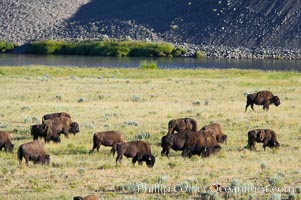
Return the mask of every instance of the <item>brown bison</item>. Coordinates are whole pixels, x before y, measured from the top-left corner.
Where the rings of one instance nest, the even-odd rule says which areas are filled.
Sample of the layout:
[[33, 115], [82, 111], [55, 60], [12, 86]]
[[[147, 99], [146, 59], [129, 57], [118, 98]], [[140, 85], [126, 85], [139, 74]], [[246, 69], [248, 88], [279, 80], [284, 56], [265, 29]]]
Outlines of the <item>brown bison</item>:
[[268, 129], [256, 129], [248, 132], [248, 147], [252, 148], [250, 149], [256, 151], [255, 145], [256, 141], [258, 143], [263, 143], [263, 145], [264, 151], [266, 147], [274, 148], [279, 148], [280, 145], [277, 139], [275, 131]]
[[217, 142], [220, 143], [226, 143], [227, 141], [227, 135], [223, 134], [221, 126], [219, 123], [214, 123], [207, 125], [203, 126], [200, 130], [211, 130], [212, 135], [215, 137]]
[[22, 161], [23, 156], [24, 157], [26, 165], [28, 166], [28, 162], [32, 160], [34, 164], [39, 164], [37, 163], [44, 164], [49, 164], [50, 160], [50, 155], [46, 154], [43, 143], [40, 141], [34, 140], [36, 141], [33, 141], [20, 145], [17, 152], [17, 155], [20, 165]]
[[45, 120], [51, 119], [59, 117], [65, 117], [71, 119], [71, 118], [70, 114], [69, 114], [65, 112], [60, 112], [56, 113], [53, 113], [44, 115], [42, 118], [42, 122]]
[[10, 133], [7, 131], [0, 131], [0, 149], [1, 151], [3, 147], [4, 148], [6, 152], [10, 152], [12, 153], [14, 148], [14, 144], [12, 144], [12, 139]]
[[172, 149], [176, 151], [182, 151], [186, 143], [187, 139], [187, 137], [186, 132], [180, 132], [173, 134], [169, 134], [162, 137], [161, 140], [161, 145], [162, 149], [161, 154], [162, 156], [165, 155], [169, 158], [170, 149]]
[[179, 118], [177, 119], [173, 119], [168, 122], [168, 133], [166, 134], [173, 134], [175, 130], [176, 131], [180, 133], [186, 131], [192, 130], [193, 131], [197, 131], [197, 124], [196, 120], [189, 118]]
[[116, 163], [117, 166], [117, 162], [121, 163], [121, 158], [122, 160], [123, 155], [129, 158], [130, 156], [132, 159], [133, 166], [138, 160], [138, 164], [141, 165], [143, 161], [147, 163], [145, 164], [150, 168], [154, 166], [155, 162], [155, 157], [152, 155], [150, 145], [143, 141], [131, 141], [129, 142], [117, 143], [116, 148], [117, 152]]
[[189, 131], [185, 134], [187, 134], [187, 140], [184, 148], [183, 149], [182, 156], [185, 157], [190, 157], [193, 155], [198, 155], [204, 157], [208, 157], [211, 155], [210, 154], [219, 152], [221, 150], [221, 146], [217, 143], [216, 138], [211, 132], [211, 130], [202, 130], [197, 132], [193, 131]]
[[[93, 147], [90, 151], [91, 154], [96, 148], [98, 152], [100, 147], [102, 145], [106, 146], [110, 146], [113, 147], [115, 143], [120, 143], [124, 142], [124, 135], [122, 132], [118, 131], [106, 131], [102, 132], [98, 132], [93, 135]], [[114, 154], [115, 150], [114, 152], [115, 146], [112, 150], [113, 154]]]
[[97, 200], [98, 198], [94, 195], [88, 195], [84, 197], [78, 196], [73, 197], [73, 200]]
[[254, 112], [254, 107], [253, 109], [254, 104], [257, 105], [263, 105], [263, 109], [265, 110], [269, 110], [269, 106], [270, 104], [274, 104], [275, 106], [279, 106], [280, 104], [280, 100], [278, 96], [274, 96], [272, 92], [270, 91], [261, 91], [256, 93], [250, 94], [247, 95], [247, 100], [246, 104], [245, 111], [247, 111], [248, 106], [251, 105], [251, 108]]
[[49, 130], [47, 131], [52, 131], [52, 134], [58, 134], [58, 135], [62, 133], [63, 134], [68, 138], [69, 133], [73, 133], [74, 135], [79, 132], [79, 124], [76, 122], [74, 122], [69, 118], [62, 116], [63, 117], [58, 117], [46, 120], [44, 120], [43, 124], [47, 125]]
[[37, 125], [33, 125], [30, 127], [31, 131], [31, 135], [33, 136], [33, 140], [38, 140], [39, 136], [40, 137], [44, 138], [45, 143], [50, 142], [51, 140], [55, 142], [56, 143], [60, 143], [61, 141], [61, 140], [58, 134], [54, 132], [50, 129], [49, 130], [48, 125], [44, 124], [35, 124]]

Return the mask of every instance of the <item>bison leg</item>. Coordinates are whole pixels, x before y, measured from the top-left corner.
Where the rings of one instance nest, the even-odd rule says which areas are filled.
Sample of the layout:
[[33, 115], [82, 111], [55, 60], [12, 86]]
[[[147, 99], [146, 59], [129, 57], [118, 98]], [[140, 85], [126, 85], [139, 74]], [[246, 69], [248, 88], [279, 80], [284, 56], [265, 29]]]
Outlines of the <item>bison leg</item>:
[[269, 104], [264, 104], [263, 107], [264, 110], [268, 111], [269, 109]]
[[268, 140], [266, 138], [263, 143], [264, 152], [267, 146], [271, 147], [273, 145], [270, 145]]
[[29, 158], [30, 160], [29, 155], [24, 155], [25, 162], [28, 167], [29, 163]]
[[38, 140], [38, 136], [37, 135], [33, 135], [33, 140]]
[[250, 104], [247, 102], [245, 109], [245, 113], [246, 112], [248, 107]]
[[[138, 159], [137, 156], [136, 156], [134, 157], [133, 157], [132, 161], [133, 167]], [[138, 162], [140, 166], [140, 162], [143, 163], [140, 161], [138, 161]]]
[[20, 156], [20, 158], [18, 155], [19, 165], [21, 165], [23, 157], [24, 156]]
[[254, 103], [251, 104], [251, 108], [254, 112], [255, 111], [254, 108]]
[[122, 156], [118, 155], [117, 154], [116, 161], [116, 167], [117, 165], [118, 160], [121, 165], [121, 162]]
[[94, 143], [92, 148], [89, 152], [90, 154], [93, 153], [96, 148], [99, 153], [99, 150], [100, 146], [95, 144]]
[[164, 154], [169, 158], [170, 147], [166, 147], [168, 148], [163, 148], [161, 152], [161, 156], [165, 155]]

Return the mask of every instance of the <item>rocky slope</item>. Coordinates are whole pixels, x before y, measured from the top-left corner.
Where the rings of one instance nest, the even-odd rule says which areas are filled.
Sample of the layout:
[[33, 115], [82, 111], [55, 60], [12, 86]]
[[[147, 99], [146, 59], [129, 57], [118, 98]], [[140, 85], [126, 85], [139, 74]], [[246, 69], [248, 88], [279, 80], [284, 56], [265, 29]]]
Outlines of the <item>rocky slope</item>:
[[149, 1], [133, 0], [116, 0], [112, 1], [106, 0], [47, 0], [43, 1], [35, 0], [0, 0], [0, 39], [21, 44], [36, 40], [51, 39], [75, 40], [82, 39], [122, 38], [156, 41], [163, 40], [175, 43], [184, 43], [201, 45], [226, 46], [233, 48], [241, 47], [254, 48], [259, 47], [297, 49], [301, 48], [301, 0], [252, 0], [248, 1], [234, 0], [156, 0]]

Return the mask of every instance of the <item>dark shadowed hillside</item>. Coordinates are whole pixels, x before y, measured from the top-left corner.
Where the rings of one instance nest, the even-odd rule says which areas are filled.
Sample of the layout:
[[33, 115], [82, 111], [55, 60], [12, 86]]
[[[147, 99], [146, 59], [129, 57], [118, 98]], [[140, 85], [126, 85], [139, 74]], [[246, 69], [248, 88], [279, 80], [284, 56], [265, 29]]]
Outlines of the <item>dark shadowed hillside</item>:
[[22, 43], [30, 41], [50, 38], [55, 39], [97, 39], [105, 37], [126, 38], [145, 40], [166, 40], [171, 42], [212, 45], [223, 45], [235, 47], [242, 46], [251, 48], [264, 46], [271, 47], [300, 48], [301, 44], [301, 0], [251, 0], [247, 1], [235, 0], [156, 0], [149, 1], [133, 0], [126, 1], [122, 0], [77, 0], [71, 3], [61, 0], [48, 1], [42, 2], [36, 0], [20, 1], [1, 0], [1, 5], [0, 39]]

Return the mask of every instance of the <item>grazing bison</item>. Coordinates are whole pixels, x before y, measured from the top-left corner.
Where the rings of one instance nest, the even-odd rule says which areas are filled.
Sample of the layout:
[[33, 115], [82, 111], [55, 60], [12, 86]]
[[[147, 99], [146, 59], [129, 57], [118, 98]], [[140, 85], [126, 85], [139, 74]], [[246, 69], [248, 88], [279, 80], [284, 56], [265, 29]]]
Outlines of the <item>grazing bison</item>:
[[54, 118], [61, 117], [65, 117], [71, 119], [71, 118], [70, 114], [69, 114], [65, 112], [60, 112], [56, 113], [53, 113], [44, 115], [42, 118], [42, 122], [44, 122], [44, 120], [52, 119]]
[[113, 147], [112, 151], [114, 156], [115, 150], [114, 144], [119, 143], [125, 142], [124, 141], [124, 135], [122, 132], [118, 131], [106, 131], [102, 132], [98, 132], [93, 135], [93, 147], [90, 151], [91, 154], [96, 148], [98, 152], [101, 145], [108, 146], [109, 146]]
[[175, 130], [176, 131], [180, 133], [186, 131], [192, 130], [193, 131], [197, 131], [197, 124], [196, 120], [189, 118], [179, 118], [177, 119], [173, 119], [168, 122], [168, 134], [173, 134]]
[[28, 166], [28, 162], [32, 160], [34, 164], [40, 163], [41, 164], [49, 164], [50, 160], [50, 155], [46, 154], [43, 143], [40, 141], [34, 140], [36, 141], [33, 141], [20, 145], [17, 152], [17, 155], [20, 165], [22, 161], [23, 156], [24, 157], [26, 165]]
[[97, 200], [98, 198], [94, 195], [88, 195], [84, 197], [78, 196], [73, 197], [73, 200]]
[[1, 151], [3, 147], [4, 148], [6, 152], [10, 152], [12, 153], [14, 148], [14, 144], [12, 144], [12, 139], [10, 133], [7, 131], [0, 131], [0, 149]]
[[35, 124], [37, 125], [33, 125], [30, 127], [31, 131], [31, 135], [33, 136], [33, 140], [38, 140], [39, 136], [40, 137], [44, 138], [45, 143], [47, 142], [54, 141], [56, 143], [60, 143], [61, 141], [59, 136], [56, 132], [55, 134], [51, 129], [50, 130], [46, 124]]
[[169, 159], [169, 156], [170, 148], [176, 151], [182, 151], [186, 143], [187, 139], [187, 137], [186, 132], [179, 132], [174, 134], [170, 134], [166, 135], [161, 138], [161, 145], [162, 149], [161, 154], [163, 157], [164, 153]]
[[219, 152], [221, 150], [221, 146], [217, 143], [216, 139], [211, 132], [211, 130], [202, 130], [197, 132], [193, 131], [189, 131], [185, 134], [187, 134], [187, 140], [184, 148], [183, 149], [182, 156], [185, 157], [190, 157], [193, 155], [198, 155], [204, 157], [208, 157], [211, 155], [210, 154]]
[[154, 166], [155, 161], [155, 157], [152, 155], [150, 145], [143, 141], [131, 141], [129, 142], [117, 143], [116, 148], [118, 154], [117, 155], [116, 160], [116, 164], [117, 166], [117, 162], [121, 163], [121, 158], [122, 160], [123, 155], [127, 157], [131, 157], [133, 165], [138, 161], [138, 164], [141, 165], [143, 161], [147, 163], [145, 164], [150, 168]]
[[248, 132], [248, 145], [251, 149], [256, 151], [255, 145], [256, 141], [258, 143], [263, 143], [263, 145], [264, 151], [266, 147], [274, 148], [279, 148], [280, 145], [277, 139], [275, 131], [268, 129], [256, 129]]
[[44, 120], [43, 124], [47, 125], [49, 130], [47, 130], [52, 132], [52, 134], [58, 134], [58, 135], [62, 133], [63, 134], [68, 138], [68, 134], [71, 133], [75, 134], [74, 135], [79, 132], [79, 124], [76, 122], [74, 122], [69, 118], [63, 116], [61, 117], [57, 117], [52, 119]]
[[223, 134], [221, 126], [219, 123], [214, 123], [207, 125], [203, 126], [200, 130], [211, 130], [212, 135], [215, 137], [217, 142], [220, 143], [226, 143], [227, 141], [227, 135]]
[[261, 91], [256, 93], [250, 94], [247, 95], [247, 100], [246, 104], [245, 111], [247, 111], [248, 106], [251, 105], [251, 108], [254, 112], [254, 107], [253, 109], [254, 104], [259, 105], [263, 105], [263, 109], [265, 110], [269, 110], [269, 106], [270, 104], [274, 104], [275, 106], [279, 106], [280, 104], [280, 100], [278, 96], [274, 96], [272, 92], [270, 91]]

